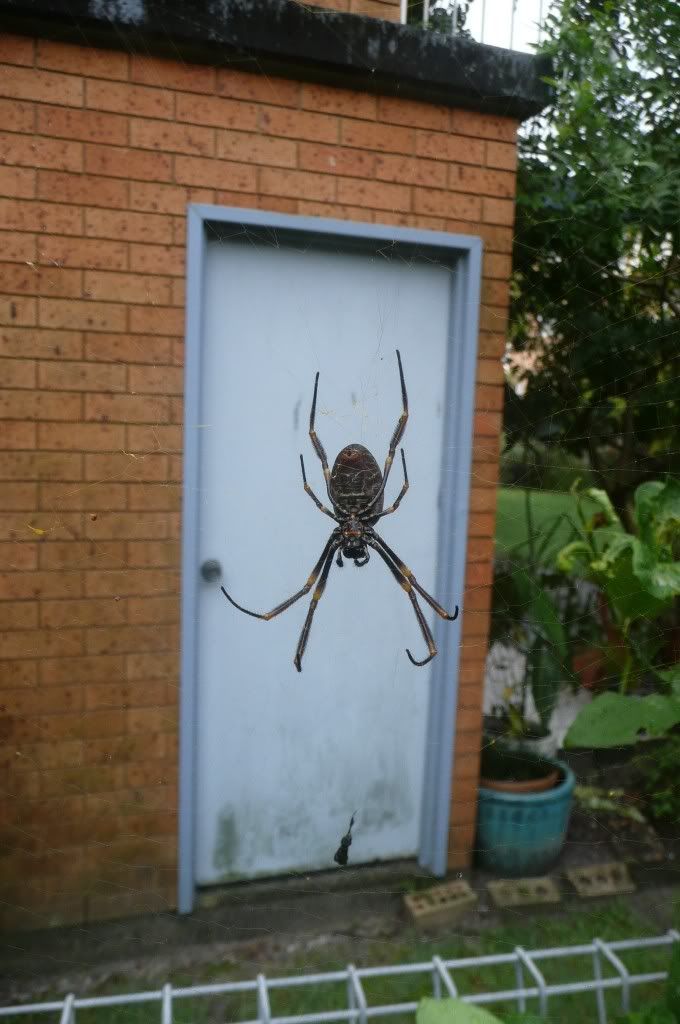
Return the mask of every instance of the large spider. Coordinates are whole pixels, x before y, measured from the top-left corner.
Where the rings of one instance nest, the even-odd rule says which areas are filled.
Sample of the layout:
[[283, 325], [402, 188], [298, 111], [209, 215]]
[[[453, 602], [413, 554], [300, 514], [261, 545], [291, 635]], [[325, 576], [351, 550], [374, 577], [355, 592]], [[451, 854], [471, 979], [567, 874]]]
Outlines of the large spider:
[[424, 666], [438, 653], [434, 639], [417, 600], [415, 591], [444, 619], [452, 621], [458, 617], [458, 605], [452, 616], [419, 584], [410, 570], [372, 527], [379, 519], [396, 511], [405, 495], [409, 486], [403, 447], [401, 451], [404, 481], [394, 504], [383, 510], [384, 493], [397, 446], [404, 433], [408, 417], [408, 402], [400, 354], [397, 349], [403, 408], [391, 440], [382, 475], [373, 455], [362, 444], [352, 443], [341, 450], [330, 471], [325, 451], [314, 429], [319, 373], [316, 374], [309, 429], [310, 439], [322, 466], [332, 511], [317, 498], [307, 481], [302, 453], [300, 458], [304, 488], [321, 511], [338, 523], [325, 546], [305, 585], [296, 593], [267, 613], [260, 614], [242, 607], [221, 587], [223, 594], [237, 609], [256, 618], [269, 620], [281, 613], [309, 592], [318, 580], [300, 636], [294, 660], [297, 670], [301, 672], [301, 664], [316, 607], [324, 591], [334, 556], [338, 567], [343, 567], [343, 556], [362, 568], [369, 560], [369, 547], [377, 552], [410, 599], [429, 653], [427, 657], [419, 661], [406, 649], [410, 661], [417, 666]]

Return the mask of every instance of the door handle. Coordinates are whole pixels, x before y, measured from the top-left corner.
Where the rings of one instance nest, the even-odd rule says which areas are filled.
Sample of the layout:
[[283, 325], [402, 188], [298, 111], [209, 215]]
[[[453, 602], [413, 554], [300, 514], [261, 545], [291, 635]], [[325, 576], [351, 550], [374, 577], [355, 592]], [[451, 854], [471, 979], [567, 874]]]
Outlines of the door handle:
[[208, 582], [216, 582], [222, 577], [222, 568], [220, 562], [216, 559], [208, 559], [202, 563], [200, 570], [202, 578]]

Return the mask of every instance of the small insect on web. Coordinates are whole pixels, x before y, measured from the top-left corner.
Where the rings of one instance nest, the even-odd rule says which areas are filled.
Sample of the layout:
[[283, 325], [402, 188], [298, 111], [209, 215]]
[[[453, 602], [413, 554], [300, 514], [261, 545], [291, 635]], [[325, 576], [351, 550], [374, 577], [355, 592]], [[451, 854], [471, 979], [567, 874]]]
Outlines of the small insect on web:
[[348, 862], [349, 848], [352, 842], [352, 837], [351, 832], [355, 821], [356, 811], [352, 816], [348, 828], [347, 833], [341, 837], [339, 847], [334, 855], [334, 859], [337, 864], [341, 866], [346, 866]]
[[341, 450], [330, 471], [325, 451], [315, 431], [315, 419], [319, 374], [316, 374], [309, 426], [310, 439], [322, 466], [332, 511], [318, 499], [307, 481], [302, 453], [300, 459], [304, 488], [319, 509], [337, 523], [306, 583], [299, 591], [266, 613], [256, 613], [241, 606], [221, 587], [222, 592], [232, 605], [246, 614], [260, 619], [269, 620], [283, 612], [316, 586], [300, 636], [294, 660], [297, 670], [301, 672], [301, 664], [316, 607], [323, 593], [335, 556], [338, 567], [343, 568], [343, 556], [359, 567], [366, 565], [370, 556], [369, 548], [376, 551], [409, 598], [428, 649], [428, 656], [419, 661], [406, 649], [410, 661], [417, 666], [424, 666], [438, 653], [434, 638], [417, 600], [416, 591], [443, 620], [454, 621], [458, 615], [458, 605], [451, 615], [419, 584], [411, 571], [373, 528], [379, 519], [396, 511], [409, 488], [404, 451], [400, 448], [404, 479], [400, 492], [392, 505], [384, 509], [384, 493], [397, 446], [404, 433], [408, 418], [408, 401], [400, 353], [396, 350], [402, 397], [402, 411], [392, 437], [382, 474], [372, 454], [362, 444], [352, 443]]

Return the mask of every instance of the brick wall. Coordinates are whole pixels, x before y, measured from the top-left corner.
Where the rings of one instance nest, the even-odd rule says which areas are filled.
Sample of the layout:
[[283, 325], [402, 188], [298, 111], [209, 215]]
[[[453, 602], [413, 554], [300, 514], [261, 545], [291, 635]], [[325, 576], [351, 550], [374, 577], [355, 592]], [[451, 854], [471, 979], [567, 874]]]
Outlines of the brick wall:
[[175, 906], [179, 572], [185, 209], [190, 200], [482, 235], [485, 246], [472, 496], [450, 852], [451, 867], [468, 864], [474, 826], [484, 662], [487, 639], [502, 393], [500, 356], [504, 348], [513, 215], [515, 120], [305, 83], [20, 37], [0, 36], [0, 369], [2, 566], [0, 571], [2, 780], [7, 795], [1, 829], [4, 924], [33, 927]]

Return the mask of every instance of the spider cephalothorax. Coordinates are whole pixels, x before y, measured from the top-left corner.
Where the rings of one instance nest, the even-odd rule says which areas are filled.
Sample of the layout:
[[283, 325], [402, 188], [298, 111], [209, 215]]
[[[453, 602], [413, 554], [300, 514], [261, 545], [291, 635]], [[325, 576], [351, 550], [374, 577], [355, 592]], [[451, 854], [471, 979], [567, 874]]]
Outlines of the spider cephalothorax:
[[417, 592], [442, 618], [452, 621], [458, 616], [458, 605], [451, 616], [418, 582], [410, 570], [372, 528], [379, 519], [396, 511], [409, 487], [404, 452], [401, 448], [404, 483], [394, 503], [384, 510], [384, 493], [397, 445], [404, 433], [408, 417], [408, 402], [400, 354], [397, 350], [402, 398], [402, 412], [391, 440], [383, 472], [370, 452], [362, 444], [354, 443], [342, 448], [330, 471], [325, 451], [315, 431], [315, 419], [319, 374], [316, 375], [309, 427], [310, 439], [322, 466], [328, 497], [333, 507], [332, 511], [319, 500], [307, 482], [303, 458], [300, 454], [303, 486], [318, 508], [337, 523], [305, 586], [292, 596], [267, 613], [255, 613], [244, 608], [234, 601], [222, 586], [222, 592], [235, 607], [253, 617], [268, 620], [281, 613], [316, 586], [297, 647], [294, 663], [299, 672], [316, 606], [323, 593], [334, 557], [338, 566], [343, 567], [342, 555], [360, 568], [370, 560], [369, 548], [376, 551], [410, 599], [428, 649], [428, 656], [422, 660], [415, 660], [407, 648], [406, 652], [413, 665], [426, 665], [437, 653], [435, 642], [416, 597]]

